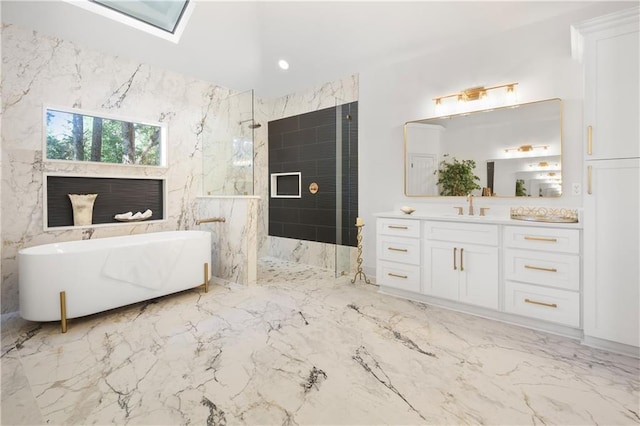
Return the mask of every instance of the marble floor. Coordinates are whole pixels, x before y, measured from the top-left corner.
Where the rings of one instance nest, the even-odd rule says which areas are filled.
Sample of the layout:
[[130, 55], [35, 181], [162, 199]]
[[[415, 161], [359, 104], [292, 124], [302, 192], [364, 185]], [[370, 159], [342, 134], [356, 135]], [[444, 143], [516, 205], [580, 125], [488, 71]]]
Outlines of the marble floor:
[[564, 424], [640, 424], [640, 368], [638, 360], [585, 347], [573, 340], [378, 294], [375, 286], [350, 283], [348, 276], [335, 280], [330, 272], [264, 258], [260, 264], [258, 286], [214, 285], [207, 294], [194, 290], [70, 322], [68, 334], [60, 334], [58, 324], [27, 323], [16, 317], [4, 319], [2, 333], [2, 424], [66, 424], [223, 425], [227, 424], [272, 425], [335, 424], [349, 425], [408, 424]]

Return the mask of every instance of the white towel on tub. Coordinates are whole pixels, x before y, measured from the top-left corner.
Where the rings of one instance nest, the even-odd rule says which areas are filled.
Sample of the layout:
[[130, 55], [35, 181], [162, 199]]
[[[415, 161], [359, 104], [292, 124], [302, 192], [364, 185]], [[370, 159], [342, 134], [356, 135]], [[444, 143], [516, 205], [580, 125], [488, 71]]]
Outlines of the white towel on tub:
[[114, 248], [109, 253], [102, 270], [102, 274], [108, 277], [142, 287], [157, 290], [162, 288], [171, 274], [184, 245], [184, 241], [162, 241], [149, 244], [143, 244]]

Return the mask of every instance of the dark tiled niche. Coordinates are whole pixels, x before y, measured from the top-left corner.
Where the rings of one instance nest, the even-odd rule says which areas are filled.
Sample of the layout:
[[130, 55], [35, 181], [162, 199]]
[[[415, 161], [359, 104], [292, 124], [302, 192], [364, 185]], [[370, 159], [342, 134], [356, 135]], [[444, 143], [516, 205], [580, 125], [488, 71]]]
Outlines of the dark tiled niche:
[[140, 179], [62, 176], [46, 176], [47, 196], [47, 227], [73, 226], [73, 209], [67, 194], [87, 194], [94, 193], [98, 194], [94, 204], [92, 224], [121, 223], [114, 219], [114, 215], [128, 211], [137, 212], [143, 212], [147, 209], [152, 209], [153, 215], [149, 220], [156, 220], [163, 219], [164, 205], [164, 179]]
[[[355, 102], [268, 122], [269, 174], [301, 172], [301, 198], [269, 198], [269, 235], [288, 238], [352, 246], [356, 246], [356, 229], [354, 225], [357, 217], [358, 193], [358, 103]], [[313, 181], [318, 184], [318, 192], [314, 195], [308, 190]]]

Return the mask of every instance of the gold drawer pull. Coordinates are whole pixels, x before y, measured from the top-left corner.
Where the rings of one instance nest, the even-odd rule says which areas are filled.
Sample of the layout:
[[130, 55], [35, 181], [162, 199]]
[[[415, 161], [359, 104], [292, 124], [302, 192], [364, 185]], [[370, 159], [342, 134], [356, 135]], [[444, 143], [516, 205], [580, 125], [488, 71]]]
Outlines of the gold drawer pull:
[[400, 229], [407, 230], [408, 228], [409, 227], [405, 226], [389, 225], [388, 224], [388, 228], [393, 229]]
[[526, 298], [524, 299], [525, 303], [533, 304], [538, 305], [554, 308], [556, 308], [558, 307], [556, 303], [549, 304], [549, 303], [542, 302], [536, 301]]
[[587, 153], [588, 155], [592, 155], [593, 149], [593, 129], [591, 125], [587, 126]]
[[406, 280], [409, 277], [405, 275], [394, 274], [393, 272], [388, 272], [387, 275], [391, 276], [389, 277], [402, 278]]
[[406, 279], [409, 277], [405, 275], [401, 275], [392, 273], [388, 273], [388, 276], [399, 278]]
[[540, 267], [529, 265], [524, 265], [524, 268], [528, 269], [544, 271], [551, 272], [557, 272], [557, 269], [555, 268], [550, 268]]
[[453, 253], [453, 270], [457, 270], [456, 262], [456, 258], [457, 248], [454, 248]]
[[532, 236], [525, 236], [524, 238], [525, 240], [536, 241], [557, 242], [557, 238], [536, 237]]
[[408, 249], [404, 249], [392, 247], [388, 247], [388, 250], [393, 251], [404, 252], [408, 252]]

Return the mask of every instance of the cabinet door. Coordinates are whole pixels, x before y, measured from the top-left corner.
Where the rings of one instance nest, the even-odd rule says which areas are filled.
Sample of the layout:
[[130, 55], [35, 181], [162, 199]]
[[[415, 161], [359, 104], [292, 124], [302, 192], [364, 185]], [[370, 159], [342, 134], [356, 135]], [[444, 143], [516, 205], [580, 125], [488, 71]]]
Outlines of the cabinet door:
[[591, 126], [591, 148], [587, 146], [586, 159], [627, 158], [638, 157], [640, 153], [638, 118], [640, 114], [639, 101], [640, 86], [639, 81], [639, 54], [640, 48], [637, 17], [635, 21], [609, 28], [603, 29], [585, 35], [584, 55], [585, 69], [585, 126]]
[[460, 289], [459, 299], [461, 302], [498, 310], [499, 290], [498, 257], [498, 249], [495, 247], [490, 247], [471, 245], [466, 245], [459, 249]]
[[423, 293], [451, 300], [458, 300], [459, 296], [458, 284], [459, 278], [459, 254], [460, 250], [458, 246], [452, 243], [440, 242], [425, 242], [424, 248], [423, 265], [424, 269], [423, 276]]
[[584, 331], [585, 335], [640, 347], [640, 295], [639, 269], [640, 250], [639, 203], [640, 159], [626, 159], [628, 160], [591, 161], [587, 162], [587, 180], [588, 192], [585, 197], [584, 212]]

